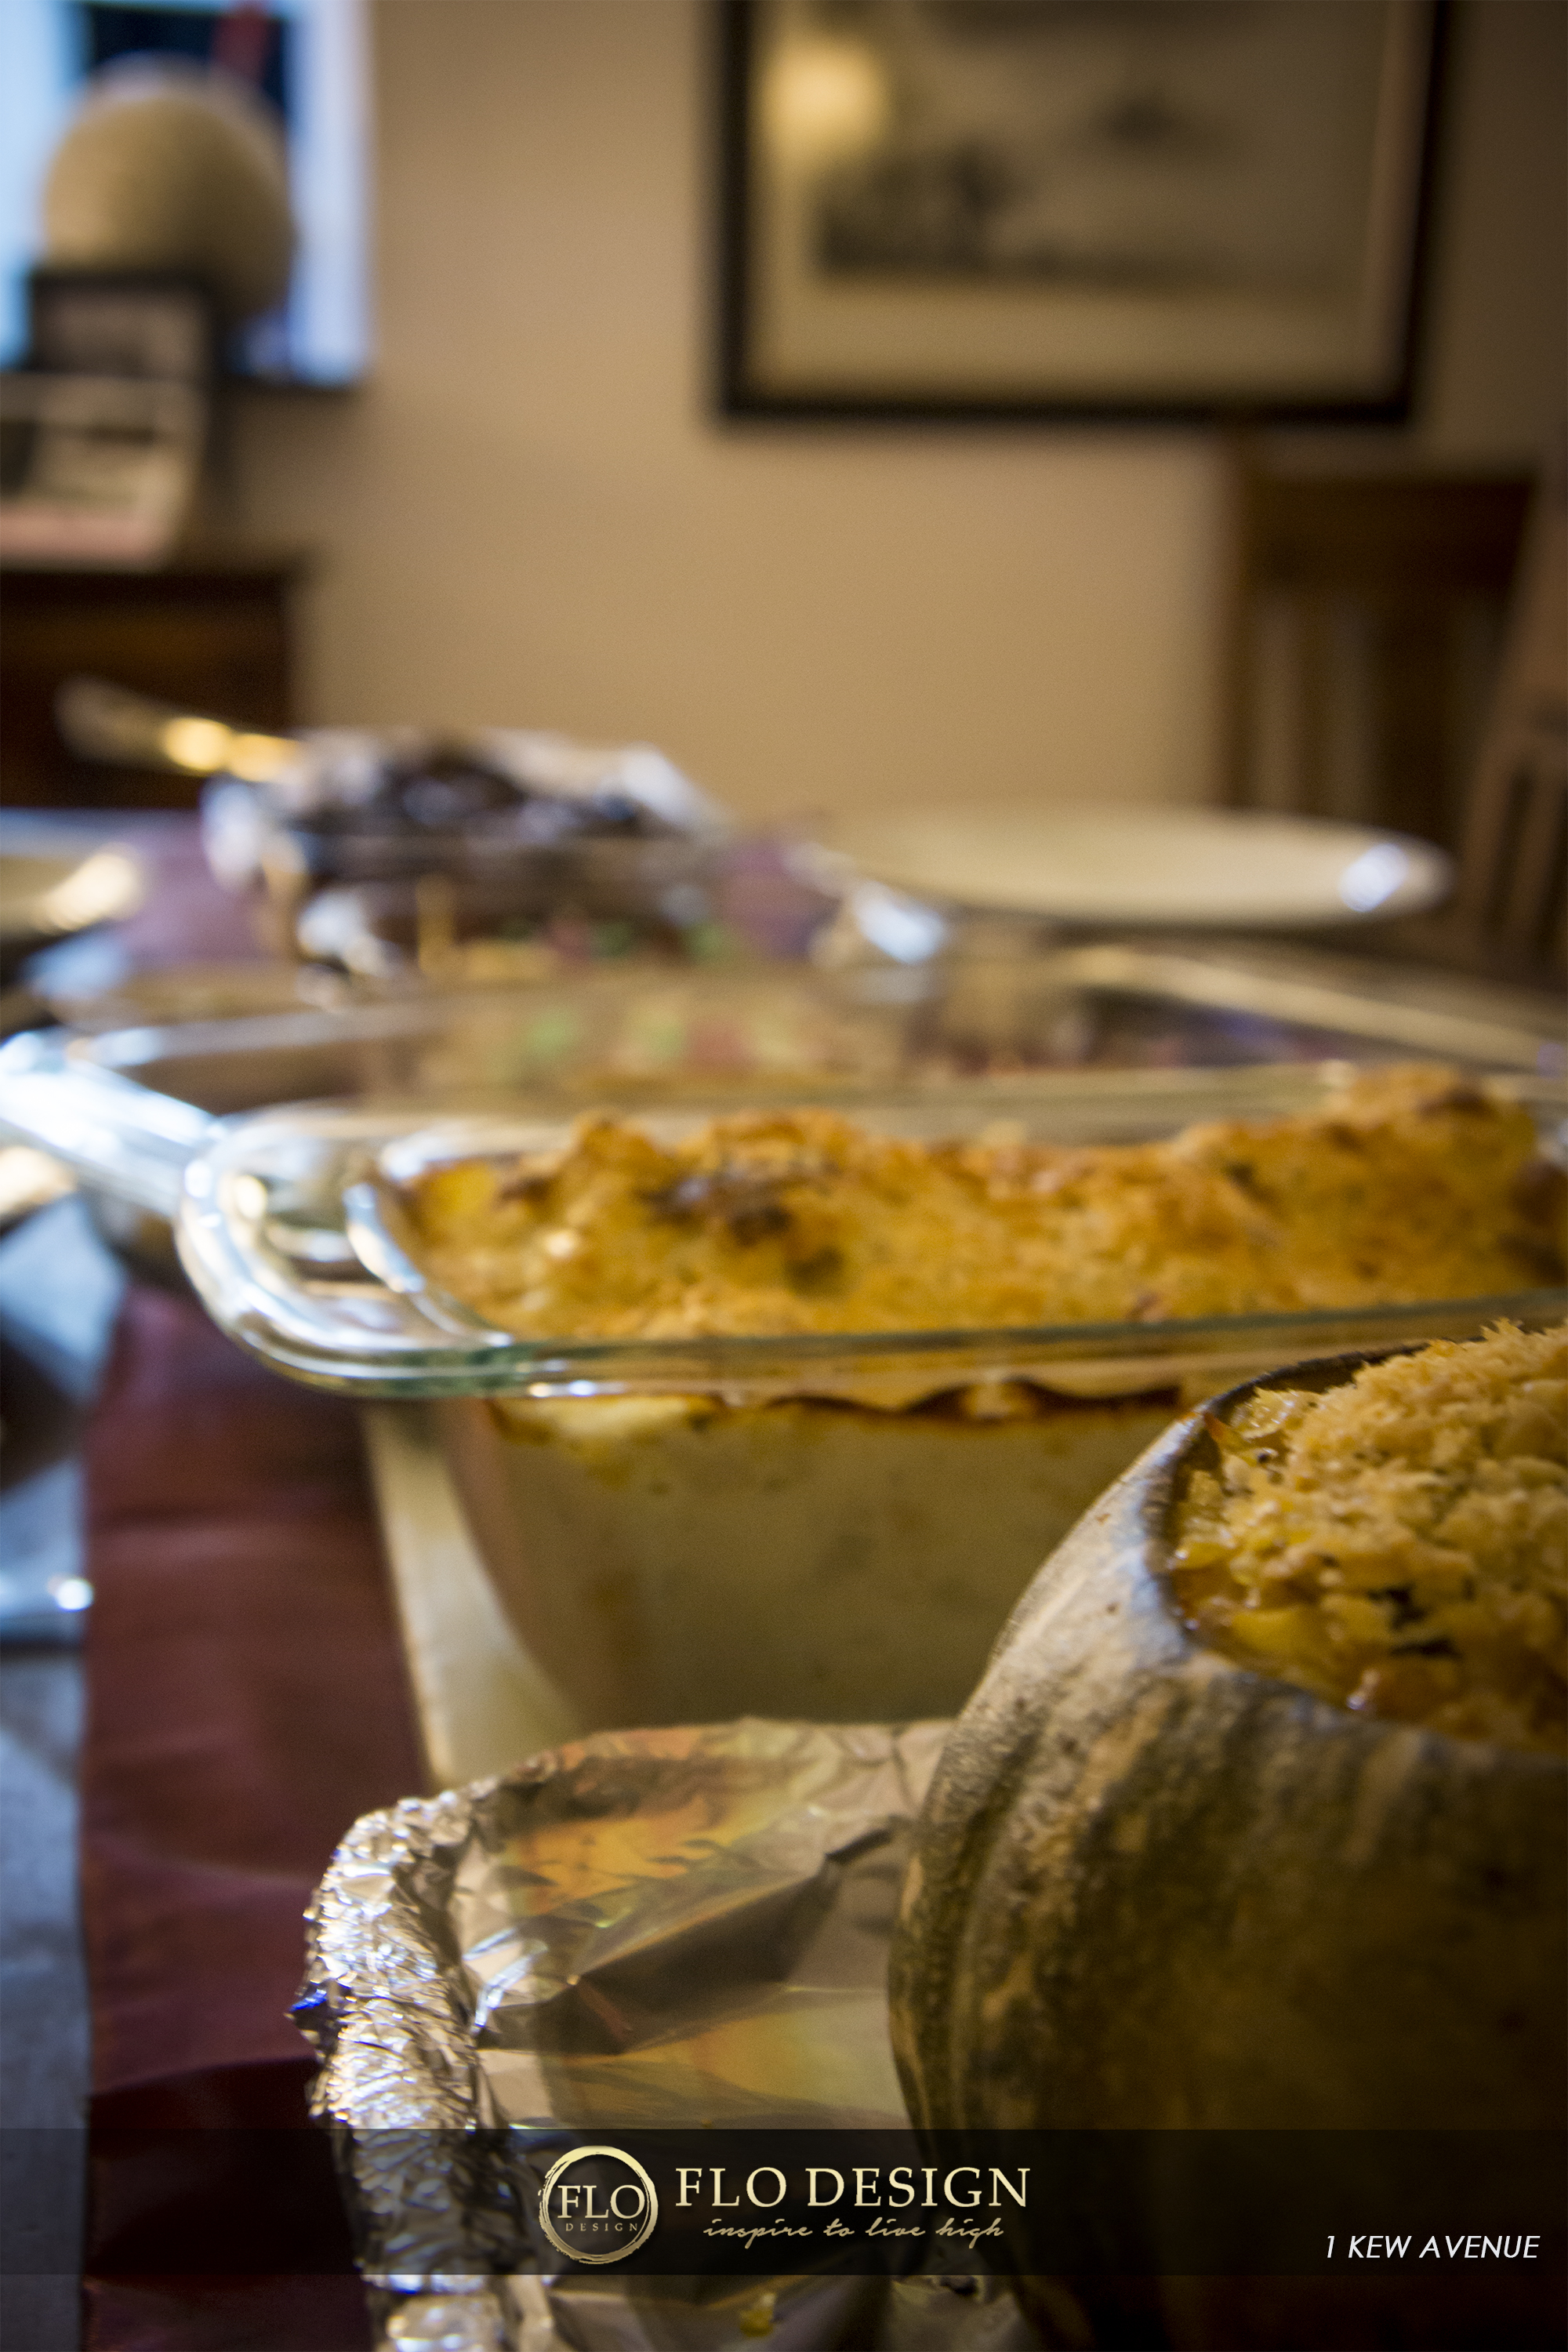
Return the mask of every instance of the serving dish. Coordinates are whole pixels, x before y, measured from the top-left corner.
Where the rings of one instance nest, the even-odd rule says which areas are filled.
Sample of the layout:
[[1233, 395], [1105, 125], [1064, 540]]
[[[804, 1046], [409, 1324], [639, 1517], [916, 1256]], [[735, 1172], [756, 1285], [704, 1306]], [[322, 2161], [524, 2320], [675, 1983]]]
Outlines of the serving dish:
[[[359, 1257], [456, 1331], [590, 1336], [658, 1355], [683, 1331], [770, 1334], [771, 1379], [759, 1382], [730, 1338], [675, 1343], [710, 1354], [705, 1373], [671, 1380], [618, 1374], [442, 1404], [453, 1468], [502, 1599], [529, 1646], [591, 1725], [700, 1718], [722, 1689], [732, 1703], [844, 1719], [872, 1706], [893, 1717], [959, 1704], [1037, 1559], [1164, 1424], [1187, 1382], [1214, 1386], [1211, 1366], [1179, 1361], [1184, 1329], [1335, 1302], [1342, 1324], [1379, 1306], [1528, 1280], [1561, 1257], [1547, 1223], [1509, 1201], [1528, 1166], [1530, 1119], [1489, 1111], [1480, 1093], [1415, 1072], [1330, 1097], [1317, 1122], [1186, 1128], [1173, 1152], [1054, 1150], [1052, 1105], [1016, 1098], [992, 1130], [952, 1101], [862, 1105], [854, 1122], [816, 1110], [710, 1123], [668, 1114], [471, 1150], [426, 1135], [393, 1146], [345, 1197]], [[1038, 1331], [1013, 1328], [1050, 1299], [1058, 1342], [1074, 1327], [1149, 1336], [1122, 1363], [1033, 1359]], [[1480, 1218], [1499, 1247], [1454, 1250], [1454, 1233]], [[969, 1138], [962, 1161], [921, 1146]]]
[[[423, 1276], [384, 1212], [387, 1191], [434, 1160], [560, 1149], [571, 1129], [559, 1108], [431, 1118], [430, 1108], [304, 1107], [217, 1123], [28, 1039], [0, 1055], [0, 1116], [153, 1207], [176, 1208], [184, 1265], [219, 1325], [277, 1370], [349, 1396], [436, 1404], [453, 1471], [492, 1577], [525, 1646], [586, 1727], [709, 1717], [742, 1707], [847, 1720], [946, 1711], [963, 1702], [1027, 1575], [1094, 1497], [1163, 1428], [1187, 1394], [1210, 1392], [1237, 1374], [1328, 1349], [1477, 1331], [1500, 1313], [1539, 1321], [1562, 1311], [1562, 1292], [1195, 1320], [699, 1339], [521, 1340], [447, 1297]], [[891, 1133], [933, 1138], [984, 1129], [1062, 1141], [1161, 1136], [1205, 1117], [1274, 1116], [1322, 1104], [1343, 1072], [1331, 1066], [1215, 1072], [1085, 1073], [1014, 1086], [847, 1094], [856, 1118]], [[671, 1134], [700, 1124], [713, 1105], [648, 1110], [637, 1114]], [[1018, 1387], [1032, 1400], [1027, 1414], [993, 1413], [984, 1400]], [[1561, 1113], [1551, 1090], [1512, 1080], [1548, 1123]]]
[[[365, 1818], [345, 1838], [312, 1906], [308, 1980], [295, 2016], [323, 2055], [315, 2109], [333, 2133], [382, 2343], [542, 2352], [591, 2340], [646, 2352], [674, 2344], [713, 2348], [768, 2335], [801, 2352], [836, 2352], [872, 2343], [981, 2352], [1025, 2352], [1031, 2340], [1005, 2280], [858, 2274], [827, 2246], [827, 2267], [786, 2273], [765, 2245], [746, 2275], [634, 2275], [620, 2268], [581, 2268], [530, 2243], [529, 2192], [563, 2146], [655, 2129], [702, 2126], [694, 2153], [708, 2161], [777, 2159], [792, 2130], [831, 2164], [838, 2134], [868, 2129], [912, 2156], [889, 2047], [884, 1986], [887, 1948], [910, 1827], [946, 1727], [739, 1722], [696, 1729], [608, 1735], [537, 1757], [498, 1779]], [[911, 2269], [955, 2270], [951, 2252]]]
[[1027, 1072], [1226, 1069], [1237, 1087], [1255, 1065], [1422, 1058], [1557, 1078], [1568, 1066], [1562, 1004], [1537, 992], [1302, 950], [1108, 941], [1050, 950], [957, 953], [913, 970], [873, 966], [826, 971], [770, 961], [679, 970], [651, 963], [584, 971], [509, 987], [381, 986], [317, 971], [253, 962], [142, 973], [96, 1000], [60, 1001], [59, 1017], [99, 1034], [69, 1041], [71, 1058], [123, 1073], [147, 1087], [224, 1114], [281, 1101], [380, 1094], [440, 1104], [521, 1096], [574, 1098], [734, 1085], [815, 1090], [994, 1078], [1005, 1086]]
[[262, 891], [268, 927], [294, 951], [378, 975], [398, 970], [415, 948], [421, 966], [454, 958], [461, 941], [569, 924], [678, 945], [712, 920], [719, 854], [731, 831], [721, 810], [650, 746], [590, 747], [551, 733], [490, 730], [442, 735], [405, 729], [318, 730], [292, 741], [256, 781], [231, 774], [209, 785], [203, 799], [204, 835], [213, 868], [228, 886]]
[[[665, 941], [681, 941], [711, 918], [717, 855], [731, 831], [723, 811], [649, 745], [590, 746], [547, 730], [334, 728], [279, 736], [180, 709], [88, 676], [68, 679], [57, 701], [60, 730], [79, 755], [209, 778], [202, 797], [203, 844], [219, 882], [254, 898], [260, 933], [273, 947], [378, 974], [399, 968], [404, 940], [429, 943], [552, 921], [604, 925]], [[422, 904], [420, 885], [445, 883], [445, 898]], [[324, 892], [337, 903], [302, 919]]]
[[[1568, 1765], [1561, 1752], [1442, 1731], [1396, 1696], [1378, 1713], [1243, 1663], [1194, 1631], [1179, 1590], [1178, 1537], [1190, 1495], [1239, 1444], [1237, 1428], [1280, 1429], [1277, 1391], [1333, 1401], [1377, 1364], [1360, 1431], [1336, 1417], [1320, 1555], [1347, 1566], [1358, 1529], [1347, 1495], [1369, 1460], [1458, 1509], [1500, 1486], [1454, 1484], [1451, 1418], [1426, 1454], [1417, 1444], [1411, 1356], [1359, 1351], [1248, 1381], [1181, 1422], [1089, 1512], [1033, 1582], [948, 1741], [921, 1821], [889, 1978], [895, 2042], [912, 2117], [921, 2127], [1300, 2136], [1340, 2148], [1352, 2210], [1388, 2210], [1390, 2171], [1403, 2145], [1471, 2146], [1483, 2155], [1490, 2229], [1550, 2179], [1564, 2115], [1564, 1855], [1568, 1851]], [[1105, 2339], [1193, 2347], [1552, 2344], [1561, 2326], [1561, 2235], [1539, 2244], [1540, 2264], [1413, 2264], [1308, 2280], [1166, 2279], [1138, 2312], [1151, 2334], [1128, 2336], [1127, 2282], [1100, 2283]], [[1198, 2176], [1152, 2166], [1132, 2199], [1157, 2242], [1189, 2223]], [[1509, 1366], [1494, 1452], [1520, 1454], [1511, 1419], [1530, 1402], [1517, 1335], [1500, 1338]], [[1453, 1349], [1432, 1368], [1427, 1396], [1476, 1427]], [[1273, 1507], [1302, 1577], [1300, 1495], [1287, 1482]], [[1365, 1579], [1387, 1586], [1394, 1622], [1421, 1629], [1404, 1573]], [[1552, 1474], [1542, 1459], [1517, 1466], [1521, 1486], [1541, 1494]], [[1422, 1556], [1428, 1577], [1454, 1562], [1436, 1536]]]
[[722, 811], [650, 745], [591, 746], [552, 731], [509, 729], [326, 728], [284, 735], [247, 729], [142, 695], [99, 677], [79, 674], [64, 682], [56, 712], [64, 739], [79, 757], [216, 779], [203, 804], [207, 847], [218, 877], [239, 887], [262, 876], [269, 851], [284, 844], [294, 866], [310, 876], [360, 878], [487, 866], [492, 858], [576, 840], [669, 838], [719, 841], [730, 831]]

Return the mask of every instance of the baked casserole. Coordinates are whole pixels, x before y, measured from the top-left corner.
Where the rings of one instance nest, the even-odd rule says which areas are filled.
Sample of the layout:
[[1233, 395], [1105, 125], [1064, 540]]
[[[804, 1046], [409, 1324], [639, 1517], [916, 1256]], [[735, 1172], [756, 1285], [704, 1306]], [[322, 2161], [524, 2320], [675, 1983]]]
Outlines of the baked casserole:
[[1514, 1294], [1561, 1276], [1561, 1175], [1540, 1160], [1533, 1119], [1514, 1103], [1447, 1070], [1404, 1068], [1358, 1076], [1314, 1114], [1261, 1123], [1205, 1121], [1164, 1141], [1082, 1147], [995, 1135], [931, 1143], [869, 1131], [826, 1109], [767, 1110], [716, 1118], [671, 1141], [624, 1119], [585, 1118], [558, 1150], [430, 1167], [405, 1191], [411, 1246], [427, 1279], [498, 1328], [523, 1338], [621, 1340], [995, 1331], [997, 1376], [945, 1386], [837, 1381], [762, 1398], [653, 1392], [470, 1398], [446, 1408], [460, 1485], [513, 1618], [590, 1726], [702, 1718], [754, 1709], [831, 1717], [943, 1712], [962, 1703], [1027, 1577], [1081, 1512], [1166, 1424], [1184, 1401], [1176, 1373], [1123, 1379], [1131, 1393], [1069, 1393], [1007, 1366], [1005, 1333], [1026, 1326], [1148, 1323]]

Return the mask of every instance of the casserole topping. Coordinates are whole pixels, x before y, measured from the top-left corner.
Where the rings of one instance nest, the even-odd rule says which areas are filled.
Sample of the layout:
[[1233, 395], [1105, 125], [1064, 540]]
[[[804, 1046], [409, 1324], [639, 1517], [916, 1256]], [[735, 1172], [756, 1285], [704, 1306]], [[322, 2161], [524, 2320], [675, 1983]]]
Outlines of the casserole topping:
[[1179, 1514], [1173, 1586], [1186, 1622], [1215, 1648], [1321, 1696], [1370, 1714], [1405, 1718], [1450, 1734], [1563, 1754], [1568, 1738], [1568, 1329], [1529, 1335], [1505, 1323], [1479, 1342], [1439, 1342], [1368, 1368], [1322, 1394], [1273, 1389], [1254, 1394], [1228, 1423], [1210, 1419], [1220, 1454], [1218, 1473], [1195, 1472]]
[[676, 1145], [660, 1145], [631, 1123], [588, 1118], [563, 1151], [506, 1165], [478, 1160], [429, 1170], [405, 1196], [426, 1273], [497, 1324], [523, 1337], [676, 1338], [973, 1328], [1080, 1321], [1152, 1320], [1502, 1294], [1561, 1278], [1561, 1175], [1542, 1169], [1530, 1115], [1441, 1070], [1405, 1068], [1361, 1076], [1319, 1114], [1265, 1124], [1205, 1123], [1164, 1142], [1084, 1147], [980, 1140], [927, 1143], [868, 1133], [826, 1109], [758, 1111], [717, 1118]]

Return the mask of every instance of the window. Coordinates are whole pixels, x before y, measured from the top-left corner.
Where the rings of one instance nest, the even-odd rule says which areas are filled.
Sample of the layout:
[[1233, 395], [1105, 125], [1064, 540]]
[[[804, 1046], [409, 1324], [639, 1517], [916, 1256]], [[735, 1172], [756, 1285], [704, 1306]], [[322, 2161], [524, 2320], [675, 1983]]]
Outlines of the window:
[[161, 0], [160, 5], [126, 5], [126, 0], [5, 0], [0, 9], [0, 352], [13, 364], [26, 348], [26, 272], [41, 257], [40, 195], [48, 163], [88, 78], [100, 68], [132, 56], [173, 55], [201, 62], [215, 57], [249, 73], [284, 115], [299, 247], [289, 298], [278, 311], [242, 330], [229, 356], [235, 372], [254, 379], [342, 386], [363, 375], [369, 357], [366, 78], [363, 0], [268, 0], [265, 11], [213, 5], [211, 0]]

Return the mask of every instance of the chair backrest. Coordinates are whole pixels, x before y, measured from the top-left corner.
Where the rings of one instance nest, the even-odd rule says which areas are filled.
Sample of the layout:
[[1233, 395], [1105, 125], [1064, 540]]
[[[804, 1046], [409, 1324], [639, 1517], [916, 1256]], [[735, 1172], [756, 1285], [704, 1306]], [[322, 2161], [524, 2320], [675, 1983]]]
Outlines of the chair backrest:
[[1530, 476], [1268, 470], [1244, 457], [1235, 471], [1235, 603], [1231, 630], [1225, 795], [1230, 804], [1279, 809], [1386, 825], [1460, 849], [1475, 758], [1490, 709], [1513, 576], [1532, 488]]
[[1454, 911], [1469, 941], [1488, 963], [1529, 980], [1568, 974], [1568, 504], [1563, 474], [1559, 470], [1542, 490], [1528, 533], [1492, 716], [1475, 766]]

